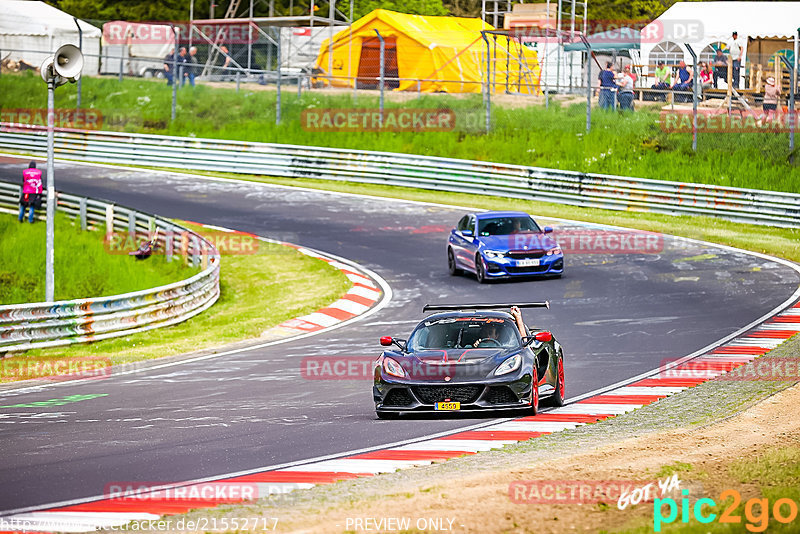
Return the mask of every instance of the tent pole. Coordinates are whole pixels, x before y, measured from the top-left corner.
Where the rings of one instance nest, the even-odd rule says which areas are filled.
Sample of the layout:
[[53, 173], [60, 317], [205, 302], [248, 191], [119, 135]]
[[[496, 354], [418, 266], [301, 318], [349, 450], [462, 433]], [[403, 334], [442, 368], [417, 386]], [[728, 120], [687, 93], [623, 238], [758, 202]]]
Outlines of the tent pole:
[[384, 111], [384, 87], [385, 65], [385, 43], [384, 39], [377, 28], [374, 30], [378, 37], [380, 42], [380, 55], [379, 74], [380, 96], [380, 100], [379, 104], [380, 108], [380, 124], [383, 125]]
[[490, 61], [491, 49], [489, 41], [484, 30], [482, 30], [481, 34], [486, 44], [486, 80], [485, 107], [485, 127], [487, 135], [490, 131], [491, 109], [490, 93], [491, 73], [491, 63]]
[[[77, 101], [76, 108], [80, 110], [81, 104], [82, 88], [81, 84], [82, 82], [82, 78], [79, 78], [77, 82]], [[82, 53], [82, 29], [76, 17], [72, 17], [78, 29], [79, 37], [79, 44], [78, 48]]]
[[507, 41], [506, 60], [505, 86], [505, 90], [506, 94], [510, 94], [509, 87], [510, 60], [510, 38], [508, 34], [506, 36]]
[[353, 101], [355, 102], [357, 95], [357, 70], [354, 77], [352, 59], [352, 51], [353, 29], [352, 30], [353, 22], [354, 0], [350, 0], [350, 17], [348, 51], [348, 72], [353, 82]]

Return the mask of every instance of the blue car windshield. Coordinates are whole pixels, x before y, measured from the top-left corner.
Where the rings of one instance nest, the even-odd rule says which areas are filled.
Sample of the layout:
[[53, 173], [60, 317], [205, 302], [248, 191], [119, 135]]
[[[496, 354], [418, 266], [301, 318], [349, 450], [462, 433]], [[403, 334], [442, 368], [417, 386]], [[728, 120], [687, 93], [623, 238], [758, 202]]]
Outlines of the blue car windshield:
[[505, 217], [501, 217], [481, 219], [478, 220], [478, 236], [507, 235], [524, 232], [541, 232], [541, 229], [531, 217], [521, 216], [509, 216]]
[[410, 351], [421, 351], [435, 349], [492, 348], [515, 348], [520, 346], [521, 340], [517, 327], [512, 321], [495, 317], [448, 317], [424, 322], [413, 332], [408, 341], [407, 345]]

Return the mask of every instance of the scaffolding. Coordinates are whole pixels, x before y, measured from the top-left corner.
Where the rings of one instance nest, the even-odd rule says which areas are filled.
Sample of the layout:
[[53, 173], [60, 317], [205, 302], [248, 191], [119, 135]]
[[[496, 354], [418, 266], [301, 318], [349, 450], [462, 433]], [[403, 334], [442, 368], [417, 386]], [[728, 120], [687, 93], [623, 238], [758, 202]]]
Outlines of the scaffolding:
[[[277, 68], [281, 69], [281, 56], [292, 57], [292, 54], [301, 53], [308, 54], [310, 51], [292, 49], [292, 40], [288, 41], [290, 48], [281, 52], [280, 42], [281, 38], [280, 28], [314, 28], [327, 27], [330, 43], [335, 30], [351, 24], [354, 0], [350, 0], [350, 16], [346, 15], [336, 8], [336, 0], [311, 0], [307, 13], [295, 14], [298, 9], [305, 10], [300, 6], [295, 6], [295, 0], [290, 0], [288, 16], [275, 16], [274, 0], [250, 0], [244, 7], [241, 0], [231, 0], [223, 19], [213, 18], [213, 6], [210, 19], [194, 19], [194, 0], [190, 6], [189, 39], [190, 47], [195, 37], [209, 46], [209, 54], [201, 75], [208, 75], [222, 52], [221, 48], [229, 39], [229, 29], [237, 25], [247, 28], [246, 62], [239, 62], [230, 54], [232, 67], [248, 76], [254, 69], [252, 63], [254, 42], [261, 38], [278, 49]], [[268, 17], [254, 17], [254, 8], [256, 4], [268, 4]], [[272, 64], [272, 47], [268, 47], [267, 71]], [[325, 16], [317, 15], [317, 11], [328, 12]], [[215, 28], [210, 34], [205, 28]], [[314, 43], [310, 42], [303, 46], [310, 46]]]

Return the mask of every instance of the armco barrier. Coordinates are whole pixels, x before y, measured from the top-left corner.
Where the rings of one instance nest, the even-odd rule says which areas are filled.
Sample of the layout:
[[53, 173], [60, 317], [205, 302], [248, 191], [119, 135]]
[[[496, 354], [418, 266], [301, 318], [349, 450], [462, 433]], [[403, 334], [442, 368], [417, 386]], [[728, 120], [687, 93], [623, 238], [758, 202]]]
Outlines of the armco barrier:
[[[121, 336], [178, 323], [198, 314], [213, 305], [219, 297], [219, 280], [220, 256], [214, 245], [196, 233], [169, 221], [106, 202], [58, 193], [56, 210], [74, 216], [84, 230], [89, 226], [105, 229], [106, 234], [116, 231], [140, 236], [144, 234], [157, 235], [159, 246], [170, 260], [175, 257], [201, 268], [201, 272], [185, 280], [164, 286], [121, 295], [47, 303], [34, 303], [0, 306], [0, 353], [92, 341]], [[17, 210], [21, 185], [0, 182], [0, 208]]]
[[[254, 174], [284, 177], [325, 179], [413, 187], [442, 191], [486, 194], [588, 207], [681, 215], [705, 215], [741, 222], [787, 227], [800, 227], [800, 195], [787, 193], [594, 174], [514, 165], [404, 154], [272, 144], [93, 131], [62, 130], [55, 135], [57, 157], [109, 163]], [[32, 154], [45, 154], [46, 133], [43, 127], [0, 123], [0, 148]]]

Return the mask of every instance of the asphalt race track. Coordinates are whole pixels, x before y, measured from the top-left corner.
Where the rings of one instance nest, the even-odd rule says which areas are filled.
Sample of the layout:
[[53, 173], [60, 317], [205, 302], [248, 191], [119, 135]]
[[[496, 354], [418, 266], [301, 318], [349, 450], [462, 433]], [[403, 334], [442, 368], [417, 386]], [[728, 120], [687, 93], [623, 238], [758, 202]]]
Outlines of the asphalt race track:
[[[370, 381], [306, 380], [301, 377], [300, 360], [307, 356], [378, 355], [380, 335], [405, 336], [421, 315], [422, 305], [431, 302], [551, 300], [551, 310], [526, 311], [526, 322], [553, 330], [565, 348], [567, 397], [574, 397], [658, 367], [663, 360], [685, 356], [735, 331], [781, 304], [799, 285], [798, 273], [788, 267], [751, 255], [666, 237], [660, 252], [643, 254], [575, 253], [567, 256], [566, 273], [562, 279], [478, 285], [472, 277], [450, 277], [446, 271], [445, 236], [465, 210], [264, 185], [205, 180], [175, 175], [57, 163], [58, 190], [112, 200], [120, 204], [165, 216], [223, 226], [301, 244], [348, 258], [376, 272], [389, 283], [395, 296], [386, 308], [360, 322], [305, 339], [220, 357], [77, 384], [0, 393], [0, 406], [56, 399], [79, 394], [107, 396], [51, 407], [0, 408], [2, 447], [0, 506], [2, 512], [103, 494], [108, 484], [131, 481], [154, 483], [192, 480], [386, 444], [493, 421], [492, 416], [407, 418], [383, 422], [374, 415]], [[0, 180], [18, 182], [27, 160], [0, 159]]]

